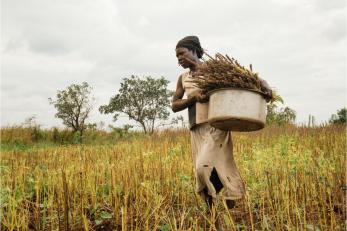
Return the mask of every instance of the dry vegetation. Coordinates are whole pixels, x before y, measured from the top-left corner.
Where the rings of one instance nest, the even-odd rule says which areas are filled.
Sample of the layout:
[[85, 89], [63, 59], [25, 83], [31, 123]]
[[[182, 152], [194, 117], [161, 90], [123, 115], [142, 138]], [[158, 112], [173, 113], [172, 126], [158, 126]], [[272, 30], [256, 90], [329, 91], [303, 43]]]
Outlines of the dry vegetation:
[[[246, 89], [255, 91], [260, 93], [266, 95], [266, 90], [262, 88], [261, 81], [257, 73], [252, 70], [252, 65], [250, 65], [249, 69], [239, 64], [237, 60], [231, 57], [217, 53], [214, 58], [207, 54], [208, 60], [205, 60], [202, 64], [198, 66], [197, 70], [193, 74], [194, 79], [192, 81], [196, 87], [203, 90], [204, 93], [208, 93], [214, 90], [223, 88], [227, 88]], [[282, 98], [278, 95], [277, 95], [276, 91], [272, 90], [273, 92], [272, 98], [269, 100], [272, 102], [279, 101], [283, 102]]]
[[217, 53], [214, 58], [207, 54], [206, 55], [210, 58], [197, 67], [197, 71], [193, 74], [195, 78], [194, 82], [195, 82], [198, 87], [206, 92], [216, 89], [234, 87], [232, 88], [250, 89], [255, 90], [261, 92], [261, 87], [259, 78], [257, 73], [252, 72], [252, 67], [250, 64], [250, 69], [248, 69], [238, 63], [238, 61], [233, 58], [231, 58], [227, 55], [223, 56], [222, 54]]
[[345, 201], [346, 183], [345, 174], [346, 168], [345, 163], [346, 138], [345, 125], [314, 128], [299, 128], [292, 126], [267, 128], [259, 132], [247, 133], [234, 133], [234, 151], [236, 160], [247, 186], [247, 194], [245, 199], [239, 203], [237, 208], [229, 211], [220, 200], [210, 216], [205, 204], [194, 192], [194, 181], [190, 151], [190, 138], [187, 130], [168, 131], [150, 136], [131, 138], [106, 145], [75, 145], [61, 146], [53, 145], [42, 148], [28, 148], [24, 150], [6, 150], [1, 152], [1, 226], [3, 230], [162, 230], [215, 230], [211, 223], [219, 218], [225, 230], [345, 230], [345, 218], [346, 214]]

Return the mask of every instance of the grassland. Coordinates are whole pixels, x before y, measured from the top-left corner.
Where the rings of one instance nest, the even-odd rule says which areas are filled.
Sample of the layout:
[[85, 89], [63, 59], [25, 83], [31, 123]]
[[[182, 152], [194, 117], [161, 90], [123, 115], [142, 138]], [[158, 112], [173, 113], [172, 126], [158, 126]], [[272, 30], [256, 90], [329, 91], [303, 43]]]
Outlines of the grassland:
[[[247, 187], [247, 193], [245, 199], [237, 203], [237, 208], [228, 211], [221, 198], [210, 213], [204, 202], [194, 192], [195, 182], [191, 157], [189, 130], [164, 131], [150, 136], [137, 136], [108, 142], [79, 145], [28, 145], [23, 148], [10, 148], [2, 143], [1, 160], [0, 166], [1, 180], [1, 226], [3, 230], [199, 230], [214, 230], [213, 221], [218, 219], [226, 230], [345, 230], [346, 205], [346, 125], [309, 128], [300, 128], [292, 126], [270, 127], [258, 132], [233, 134], [234, 156]], [[2, 136], [6, 137], [6, 130], [2, 130]]]

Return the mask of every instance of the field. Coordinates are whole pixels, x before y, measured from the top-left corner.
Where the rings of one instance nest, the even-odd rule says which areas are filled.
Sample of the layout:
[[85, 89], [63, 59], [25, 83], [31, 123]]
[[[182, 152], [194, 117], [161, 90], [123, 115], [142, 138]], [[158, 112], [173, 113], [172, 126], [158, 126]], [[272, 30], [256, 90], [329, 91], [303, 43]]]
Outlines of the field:
[[[113, 142], [78, 145], [30, 145], [23, 148], [2, 148], [0, 168], [1, 174], [1, 230], [178, 230], [215, 230], [212, 224], [217, 218], [226, 230], [346, 230], [346, 206], [346, 125], [310, 128], [290, 126], [270, 127], [258, 132], [233, 134], [234, 156], [246, 185], [247, 193], [243, 201], [238, 201], [236, 209], [228, 210], [221, 198], [211, 212], [194, 190], [195, 182], [191, 157], [189, 130], [164, 131], [150, 136], [145, 135], [120, 139]], [[6, 137], [6, 129], [1, 136]]]

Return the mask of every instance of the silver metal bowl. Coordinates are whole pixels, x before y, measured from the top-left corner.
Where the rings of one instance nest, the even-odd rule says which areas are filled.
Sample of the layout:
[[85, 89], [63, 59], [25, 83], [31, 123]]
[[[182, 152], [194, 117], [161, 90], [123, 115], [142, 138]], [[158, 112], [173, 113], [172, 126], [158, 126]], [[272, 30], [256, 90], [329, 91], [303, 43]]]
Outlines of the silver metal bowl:
[[266, 102], [262, 93], [252, 90], [229, 88], [222, 88], [210, 92], [208, 112], [208, 121], [212, 126], [222, 130], [237, 131], [254, 131], [264, 128], [266, 121]]

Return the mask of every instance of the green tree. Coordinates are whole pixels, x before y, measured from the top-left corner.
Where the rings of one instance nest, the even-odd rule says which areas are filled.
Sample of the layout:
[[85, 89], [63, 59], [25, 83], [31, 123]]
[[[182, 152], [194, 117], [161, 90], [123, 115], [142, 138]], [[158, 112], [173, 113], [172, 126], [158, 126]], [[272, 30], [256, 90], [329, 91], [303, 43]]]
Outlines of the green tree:
[[332, 114], [330, 119], [329, 122], [335, 124], [342, 123], [346, 123], [346, 116], [347, 112], [345, 106], [344, 108], [340, 108], [342, 109], [337, 110], [337, 114]]
[[48, 98], [49, 102], [58, 110], [54, 116], [63, 120], [63, 124], [68, 127], [73, 129], [74, 133], [78, 132], [82, 142], [83, 132], [86, 129], [85, 122], [88, 117], [91, 110], [94, 99], [91, 95], [91, 88], [86, 81], [81, 84], [73, 84], [69, 86], [64, 90], [58, 90], [57, 92], [56, 99]]
[[292, 109], [288, 107], [280, 108], [274, 103], [272, 103], [267, 105], [267, 116], [266, 120], [267, 124], [271, 125], [272, 124], [281, 125], [290, 123], [294, 123], [296, 118], [296, 112]]
[[145, 77], [145, 79], [141, 79], [136, 76], [132, 76], [129, 78], [124, 78], [121, 84], [118, 94], [111, 98], [108, 105], [104, 105], [99, 108], [99, 112], [106, 114], [114, 113], [114, 120], [117, 120], [120, 113], [127, 115], [129, 119], [137, 122], [142, 128], [145, 133], [153, 133], [157, 120], [166, 120], [169, 116], [170, 97], [172, 96], [172, 92], [166, 89], [169, 81], [162, 77], [158, 79], [155, 79], [149, 76]]

